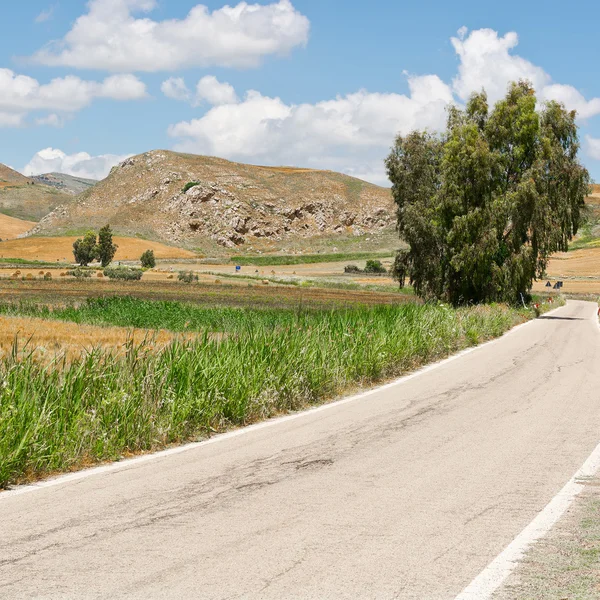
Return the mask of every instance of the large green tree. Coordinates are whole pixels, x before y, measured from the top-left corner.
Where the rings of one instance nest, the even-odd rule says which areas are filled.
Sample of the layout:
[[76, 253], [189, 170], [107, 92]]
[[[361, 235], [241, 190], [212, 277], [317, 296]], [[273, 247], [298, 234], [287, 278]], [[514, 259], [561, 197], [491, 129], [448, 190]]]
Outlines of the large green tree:
[[99, 230], [97, 255], [102, 267], [106, 267], [110, 264], [114, 257], [118, 248], [118, 246], [113, 243], [113, 239], [111, 227], [107, 224]]
[[85, 235], [83, 239], [77, 239], [73, 245], [73, 252], [75, 261], [82, 266], [86, 266], [97, 258], [98, 250], [95, 232], [90, 230]]
[[588, 172], [578, 161], [579, 143], [575, 112], [567, 112], [562, 104], [551, 102], [538, 107], [533, 87], [524, 81], [511, 84], [506, 97], [489, 110], [486, 93], [473, 95], [464, 110], [454, 107], [449, 109], [446, 133], [439, 135], [417, 131], [398, 138], [385, 163], [397, 208], [398, 231], [409, 247], [397, 254], [394, 271], [401, 284], [408, 278], [420, 296], [459, 304], [490, 301], [514, 301], [531, 290], [533, 281], [543, 275], [550, 255], [557, 251], [566, 251], [582, 220], [582, 212], [590, 181]]

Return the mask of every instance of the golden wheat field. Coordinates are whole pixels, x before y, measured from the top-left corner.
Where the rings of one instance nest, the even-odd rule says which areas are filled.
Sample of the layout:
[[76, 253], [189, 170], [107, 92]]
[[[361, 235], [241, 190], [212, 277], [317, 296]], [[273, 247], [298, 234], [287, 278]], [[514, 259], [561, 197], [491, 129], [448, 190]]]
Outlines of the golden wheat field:
[[162, 330], [154, 332], [133, 328], [95, 326], [25, 317], [0, 316], [0, 358], [11, 352], [16, 340], [20, 352], [25, 353], [32, 352], [35, 357], [51, 361], [56, 355], [65, 355], [70, 359], [96, 348], [110, 349], [118, 353], [123, 352], [128, 341], [132, 341], [136, 344], [146, 341], [150, 349], [156, 349], [164, 346], [176, 338], [190, 339], [191, 334], [176, 334]]
[[2, 240], [13, 239], [31, 229], [36, 223], [31, 221], [24, 220], [8, 216], [0, 213], [0, 239]]
[[[16, 258], [55, 262], [73, 262], [73, 244], [77, 238], [76, 236], [66, 236], [64, 237], [34, 237], [11, 240], [0, 243], [0, 258]], [[156, 242], [133, 238], [115, 237], [113, 241], [117, 244], [118, 249], [114, 260], [138, 260], [143, 252], [148, 249], [153, 250], [157, 259], [179, 259], [192, 258], [196, 256], [193, 252]]]

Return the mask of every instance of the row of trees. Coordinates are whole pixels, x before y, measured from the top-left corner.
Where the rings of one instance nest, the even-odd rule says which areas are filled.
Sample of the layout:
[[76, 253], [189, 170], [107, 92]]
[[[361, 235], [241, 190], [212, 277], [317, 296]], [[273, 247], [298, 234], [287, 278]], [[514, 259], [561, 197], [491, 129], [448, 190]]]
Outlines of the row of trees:
[[[87, 266], [96, 260], [100, 262], [103, 268], [107, 267], [112, 261], [119, 246], [113, 243], [113, 234], [109, 224], [101, 228], [97, 236], [94, 231], [88, 231], [83, 238], [77, 239], [73, 245], [73, 251], [75, 262], [82, 266]], [[156, 264], [154, 253], [152, 250], [146, 250], [140, 258], [142, 268], [154, 268]]]
[[454, 107], [449, 108], [446, 133], [438, 135], [420, 130], [398, 137], [386, 163], [397, 211], [398, 231], [409, 247], [397, 254], [394, 271], [401, 285], [408, 279], [422, 298], [448, 301], [456, 305], [474, 302], [505, 301], [512, 302], [529, 293], [534, 280], [543, 276], [549, 256], [554, 252], [567, 250], [568, 243], [577, 232], [583, 217], [584, 198], [589, 192], [590, 176], [578, 159], [579, 143], [575, 112], [568, 112], [561, 103], [550, 102], [538, 107], [533, 87], [528, 81], [511, 84], [506, 97], [490, 110], [485, 92], [473, 95], [464, 110]]

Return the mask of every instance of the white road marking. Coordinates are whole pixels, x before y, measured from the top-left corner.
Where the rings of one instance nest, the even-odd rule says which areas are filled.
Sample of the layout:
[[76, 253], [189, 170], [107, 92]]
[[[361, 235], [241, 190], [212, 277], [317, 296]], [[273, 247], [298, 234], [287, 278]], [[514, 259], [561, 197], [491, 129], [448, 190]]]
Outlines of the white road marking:
[[[496, 343], [524, 327], [536, 322], [536, 318], [514, 327], [498, 338], [464, 350], [442, 360], [426, 366], [393, 382], [380, 386], [359, 394], [303, 411], [242, 428], [226, 433], [217, 435], [207, 440], [191, 443], [173, 448], [67, 474], [48, 479], [32, 484], [19, 486], [0, 493], [0, 500], [15, 496], [33, 492], [99, 475], [132, 468], [144, 463], [183, 453], [207, 445], [223, 441], [258, 430], [275, 426], [282, 423], [298, 419], [350, 403], [400, 385], [469, 354]], [[543, 316], [550, 315], [563, 307], [559, 307], [548, 312]]]
[[530, 546], [545, 536], [566, 511], [578, 495], [585, 487], [585, 481], [595, 476], [600, 470], [600, 443], [578, 472], [520, 534], [457, 596], [454, 600], [487, 600], [504, 582], [516, 567]]

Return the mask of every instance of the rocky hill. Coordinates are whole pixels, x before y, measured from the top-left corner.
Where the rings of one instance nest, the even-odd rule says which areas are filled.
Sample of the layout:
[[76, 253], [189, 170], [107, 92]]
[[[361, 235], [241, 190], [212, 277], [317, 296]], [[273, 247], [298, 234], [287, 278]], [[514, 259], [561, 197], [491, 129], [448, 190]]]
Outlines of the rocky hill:
[[76, 177], [61, 173], [48, 173], [32, 177], [31, 179], [37, 183], [53, 187], [61, 191], [75, 195], [79, 194], [87, 190], [97, 184], [97, 180], [88, 179]]
[[65, 205], [73, 202], [73, 196], [50, 186], [37, 183], [33, 178], [26, 177], [4, 165], [0, 164], [0, 212], [9, 216], [30, 221], [38, 221], [60, 205]]
[[110, 223], [114, 230], [123, 235], [139, 235], [177, 245], [202, 249], [213, 248], [266, 251], [290, 246], [292, 242], [323, 237], [335, 239], [362, 237], [394, 230], [395, 213], [390, 191], [354, 178], [333, 172], [282, 167], [262, 167], [235, 163], [220, 159], [159, 150], [132, 157], [115, 167], [107, 178], [77, 197], [71, 205], [58, 208], [42, 220], [32, 232], [51, 235]]

